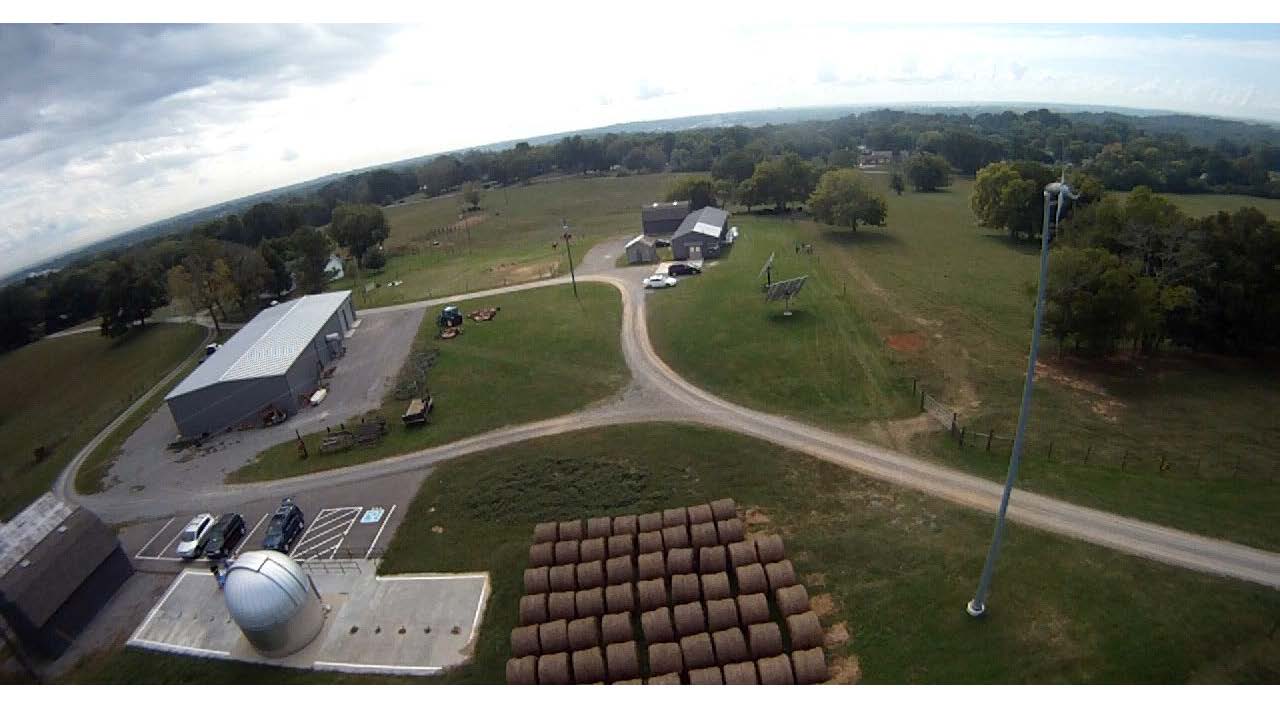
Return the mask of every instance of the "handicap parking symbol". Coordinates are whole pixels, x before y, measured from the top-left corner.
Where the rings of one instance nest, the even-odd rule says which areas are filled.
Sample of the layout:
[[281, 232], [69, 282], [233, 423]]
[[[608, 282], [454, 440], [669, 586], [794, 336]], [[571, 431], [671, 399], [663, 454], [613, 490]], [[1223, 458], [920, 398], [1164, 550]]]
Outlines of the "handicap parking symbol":
[[363, 524], [369, 524], [379, 522], [385, 512], [385, 508], [376, 506], [367, 509], [361, 518], [360, 523]]

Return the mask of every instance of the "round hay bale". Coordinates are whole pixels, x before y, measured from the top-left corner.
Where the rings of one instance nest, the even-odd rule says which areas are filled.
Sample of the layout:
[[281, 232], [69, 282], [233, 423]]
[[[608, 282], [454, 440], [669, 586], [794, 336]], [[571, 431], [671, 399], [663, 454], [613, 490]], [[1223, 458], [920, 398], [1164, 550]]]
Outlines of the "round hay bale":
[[605, 538], [592, 538], [581, 541], [579, 548], [579, 552], [580, 562], [603, 561], [607, 559], [606, 551]]
[[729, 498], [725, 498], [714, 501], [710, 503], [714, 518], [717, 520], [727, 520], [736, 517], [737, 510], [735, 501]]
[[575, 684], [589, 684], [605, 680], [606, 676], [604, 656], [599, 647], [592, 647], [580, 649], [572, 653], [572, 661], [574, 680]]
[[751, 659], [746, 640], [740, 628], [734, 627], [718, 631], [712, 634], [712, 638], [717, 662], [722, 665], [745, 661]]
[[569, 540], [579, 540], [583, 539], [583, 524], [581, 520], [560, 521], [558, 528], [558, 538], [560, 541]]
[[690, 545], [687, 526], [683, 525], [662, 528], [662, 534], [664, 547], [668, 549], [681, 548], [688, 548]]
[[607, 553], [609, 558], [620, 557], [629, 557], [635, 554], [635, 538], [630, 535], [611, 535], [607, 541]]
[[529, 567], [539, 567], [550, 566], [554, 564], [554, 543], [550, 542], [544, 542], [530, 546], [529, 555]]
[[647, 611], [667, 605], [667, 596], [665, 578], [656, 578], [649, 580], [643, 580], [637, 583], [638, 609], [642, 611]]
[[784, 617], [807, 612], [811, 609], [808, 595], [803, 585], [793, 585], [787, 587], [779, 588], [774, 594], [778, 608]]
[[567, 628], [569, 648], [576, 651], [599, 645], [599, 639], [600, 635], [598, 621], [594, 616], [585, 618], [579, 618], [569, 622]]
[[661, 531], [651, 531], [638, 534], [637, 547], [638, 554], [645, 554], [655, 552], [663, 552], [664, 549]]
[[642, 679], [638, 678], [634, 678], [634, 679], [619, 681], [611, 683], [609, 684], [616, 685], [643, 685], [644, 683]]
[[612, 585], [634, 581], [634, 569], [630, 557], [617, 557], [608, 559], [605, 563], [607, 584]]
[[629, 582], [605, 587], [605, 604], [607, 613], [628, 613], [635, 609], [635, 592], [634, 585]]
[[805, 650], [791, 652], [791, 660], [796, 684], [819, 684], [827, 681], [830, 676], [823, 649], [818, 647]]
[[755, 540], [756, 550], [759, 562], [767, 564], [783, 560], [785, 555], [785, 549], [781, 536], [776, 534], [758, 536]]
[[666, 576], [666, 565], [664, 555], [659, 551], [639, 555], [637, 563], [637, 577], [641, 580], [649, 580]]
[[779, 589], [797, 584], [794, 568], [789, 560], [784, 559], [780, 561], [770, 563], [765, 566], [765, 572], [768, 580], [769, 590], [775, 592]]
[[681, 637], [707, 632], [706, 620], [702, 606], [699, 602], [691, 602], [675, 606], [673, 614], [676, 634]]
[[721, 543], [727, 544], [744, 540], [745, 536], [745, 530], [742, 521], [735, 517], [725, 520], [718, 520], [716, 523], [718, 535]]
[[649, 678], [647, 684], [650, 685], [682, 685], [679, 673], [667, 673], [660, 675], [654, 675]]
[[525, 569], [523, 578], [525, 594], [539, 594], [548, 592], [550, 588], [549, 581], [549, 571], [547, 567], [541, 567]]
[[765, 570], [762, 565], [757, 563], [735, 567], [734, 571], [739, 593], [748, 595], [767, 592], [768, 586]]
[[755, 663], [751, 661], [730, 664], [723, 667], [724, 684], [729, 685], [756, 685], [758, 682]]
[[736, 604], [732, 598], [706, 601], [708, 626], [708, 630], [714, 632], [738, 626], [739, 622]]
[[703, 574], [712, 573], [723, 572], [727, 570], [727, 554], [725, 548], [719, 545], [708, 547], [701, 547], [698, 554], [698, 571]]
[[670, 603], [675, 605], [694, 602], [699, 599], [700, 588], [699, 579], [696, 574], [673, 575], [670, 579]]
[[673, 508], [662, 510], [662, 524], [663, 528], [667, 528], [686, 525], [688, 524], [688, 515], [685, 507]]
[[689, 672], [689, 685], [724, 685], [720, 667], [712, 667], [696, 669]]
[[612, 534], [612, 520], [608, 517], [589, 518], [586, 522], [586, 533], [585, 537], [588, 539], [599, 538], [605, 538]]
[[694, 525], [691, 526], [689, 531], [691, 544], [695, 549], [719, 545], [719, 541], [715, 525], [712, 523], [708, 522]]
[[557, 565], [550, 568], [548, 574], [550, 592], [557, 592], [572, 591], [576, 589], [576, 573], [575, 566], [571, 564]]
[[537, 684], [537, 675], [538, 659], [535, 655], [509, 659], [506, 666], [506, 683], [510, 685], [530, 685]]
[[535, 525], [534, 532], [534, 543], [553, 542], [559, 539], [558, 534], [558, 524], [555, 522], [540, 522]]
[[756, 660], [780, 654], [783, 648], [781, 632], [776, 623], [769, 622], [750, 625], [747, 630], [747, 638], [752, 655]]
[[544, 655], [562, 652], [568, 650], [567, 620], [556, 620], [538, 625], [539, 642], [541, 650]]
[[603, 586], [604, 582], [604, 565], [600, 560], [595, 561], [579, 563], [576, 567], [577, 588], [581, 589], [589, 589]]
[[683, 658], [680, 646], [673, 642], [650, 644], [648, 648], [650, 677], [668, 674], [677, 674], [683, 671]]
[[547, 621], [548, 617], [547, 594], [533, 594], [521, 597], [519, 604], [519, 620], [521, 625], [535, 625]]
[[706, 633], [695, 634], [680, 639], [680, 648], [684, 659], [685, 667], [690, 670], [712, 666], [715, 662], [714, 650], [710, 635]]
[[669, 609], [665, 606], [642, 613], [641, 618], [641, 626], [645, 641], [650, 645], [661, 643], [673, 642], [676, 638], [675, 631], [673, 626]]
[[688, 520], [691, 525], [710, 522], [714, 522], [714, 515], [709, 504], [704, 504], [687, 507]]
[[543, 655], [539, 657], [537, 665], [538, 683], [544, 685], [557, 685], [570, 684], [571, 680], [570, 662], [568, 653], [561, 652], [551, 655]]
[[824, 635], [820, 620], [814, 612], [810, 611], [786, 617], [786, 622], [792, 650], [803, 650], [820, 647], [823, 643]]
[[573, 591], [565, 591], [563, 592], [554, 592], [548, 595], [547, 606], [548, 611], [547, 615], [550, 620], [569, 620], [575, 618], [575, 604]]
[[580, 618], [603, 616], [605, 609], [603, 588], [596, 587], [589, 589], [580, 590], [575, 594], [576, 616]]
[[790, 662], [786, 655], [778, 655], [757, 660], [757, 666], [761, 685], [793, 685], [794, 681]]
[[601, 642], [606, 645], [633, 640], [633, 629], [629, 612], [619, 612], [605, 615], [601, 621]]
[[666, 572], [670, 575], [686, 574], [695, 572], [695, 567], [694, 562], [695, 556], [692, 548], [676, 548], [667, 550], [666, 561]]
[[700, 575], [702, 590], [702, 598], [709, 601], [728, 598], [732, 597], [732, 593], [727, 573], [723, 572], [719, 573]]
[[557, 541], [554, 546], [554, 559], [556, 565], [574, 564], [580, 561], [579, 547], [580, 541], [575, 539]]
[[660, 512], [645, 513], [637, 517], [637, 528], [638, 532], [660, 531], [663, 527], [662, 520], [662, 516]]
[[611, 534], [616, 535], [634, 535], [638, 533], [637, 515], [625, 515], [613, 518], [612, 525]]
[[608, 644], [605, 649], [608, 677], [613, 682], [638, 678], [640, 673], [640, 668], [635, 641]]
[[742, 626], [749, 626], [766, 622], [770, 619], [770, 611], [766, 595], [762, 593], [739, 595], [737, 601], [739, 621]]
[[730, 564], [735, 567], [757, 563], [758, 561], [755, 546], [751, 541], [739, 541], [729, 544], [728, 549], [730, 560]]
[[511, 655], [516, 658], [540, 654], [539, 629], [536, 625], [529, 625], [513, 628], [510, 635]]

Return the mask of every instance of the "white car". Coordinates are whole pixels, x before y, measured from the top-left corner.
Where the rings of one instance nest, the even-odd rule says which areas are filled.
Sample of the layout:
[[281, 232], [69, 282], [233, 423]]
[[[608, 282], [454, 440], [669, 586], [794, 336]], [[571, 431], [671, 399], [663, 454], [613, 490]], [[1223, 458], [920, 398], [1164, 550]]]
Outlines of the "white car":
[[662, 288], [671, 287], [677, 284], [677, 279], [661, 272], [650, 276], [644, 280], [644, 288]]
[[203, 513], [194, 517], [186, 526], [179, 537], [179, 543], [176, 549], [177, 554], [182, 558], [191, 559], [197, 558], [201, 554], [203, 542], [216, 521], [212, 514]]

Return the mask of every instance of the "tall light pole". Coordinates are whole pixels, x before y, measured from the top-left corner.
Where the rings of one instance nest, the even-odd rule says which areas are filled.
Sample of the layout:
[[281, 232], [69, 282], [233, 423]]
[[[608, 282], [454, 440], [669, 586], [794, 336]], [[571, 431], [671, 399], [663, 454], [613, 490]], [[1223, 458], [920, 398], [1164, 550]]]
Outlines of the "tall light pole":
[[565, 242], [571, 276], [571, 281], [575, 298], [578, 299], [578, 293], [576, 285], [576, 279], [570, 242], [572, 236], [566, 219], [562, 219], [562, 229], [563, 231], [562, 238]]
[[1007, 509], [1014, 482], [1017, 478], [1028, 419], [1045, 304], [1051, 228], [1050, 224], [1051, 206], [1056, 198], [1055, 228], [1067, 199], [1077, 198], [1065, 182], [1065, 169], [1063, 180], [1048, 184], [1043, 191], [1044, 205], [1043, 228], [1038, 287], [1030, 349], [1017, 427], [992, 541], [984, 565], [976, 593], [967, 605], [967, 613], [974, 617], [982, 617], [986, 610], [986, 598], [1001, 545]]

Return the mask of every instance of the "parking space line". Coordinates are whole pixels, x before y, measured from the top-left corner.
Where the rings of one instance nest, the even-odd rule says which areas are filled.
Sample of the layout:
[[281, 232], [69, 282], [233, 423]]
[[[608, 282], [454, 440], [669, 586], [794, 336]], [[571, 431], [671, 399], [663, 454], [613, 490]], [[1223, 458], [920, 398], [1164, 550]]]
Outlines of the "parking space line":
[[253, 527], [249, 532], [245, 533], [237, 544], [237, 546], [231, 550], [230, 555], [233, 556], [238, 556], [239, 552], [254, 534], [261, 525], [270, 515], [269, 513], [263, 515], [259, 521]]
[[[342, 522], [346, 519], [346, 514], [342, 512], [334, 512], [327, 516], [326, 522], [322, 523], [317, 520], [310, 528], [313, 532], [321, 532], [321, 528], [324, 528], [326, 532], [329, 528], [340, 526]], [[332, 519], [336, 516], [336, 520]]]
[[144, 559], [143, 554], [150, 545], [176, 520], [176, 517], [172, 517], [158, 530], [156, 532], [138, 551], [135, 555], [135, 558]]
[[169, 547], [180, 538], [185, 528], [185, 524], [182, 531], [181, 529], [172, 539], [168, 541], [162, 549], [157, 555], [158, 559], [166, 558]]
[[[321, 510], [317, 517], [326, 516], [338, 516], [338, 520], [323, 524], [325, 528], [322, 532], [314, 532], [317, 526], [313, 525], [295, 547], [290, 556], [309, 560], [318, 559], [326, 552], [330, 552], [330, 560], [335, 556], [350, 529], [358, 518], [363, 507], [329, 508]], [[345, 520], [346, 526], [341, 525]], [[332, 542], [333, 546], [328, 545]]]
[[382, 522], [374, 538], [364, 556], [366, 560], [369, 558], [389, 520], [391, 515], [395, 511], [397, 506], [393, 504], [384, 517]]
[[293, 550], [289, 553], [292, 557], [302, 545], [308, 540], [319, 521], [328, 515], [328, 509], [321, 509], [313, 519], [312, 524], [307, 526], [295, 545]]

